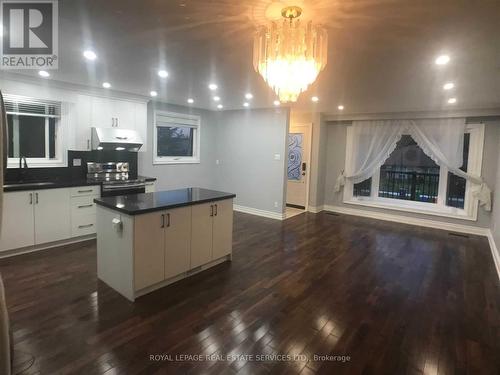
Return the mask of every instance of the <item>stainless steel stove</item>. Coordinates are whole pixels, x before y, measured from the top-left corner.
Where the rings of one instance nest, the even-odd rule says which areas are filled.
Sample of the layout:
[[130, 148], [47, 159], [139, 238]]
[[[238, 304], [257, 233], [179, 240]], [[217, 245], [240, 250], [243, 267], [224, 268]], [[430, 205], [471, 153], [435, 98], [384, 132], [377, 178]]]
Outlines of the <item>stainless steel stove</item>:
[[130, 194], [145, 193], [145, 179], [129, 179], [129, 162], [107, 162], [105, 163], [89, 162], [87, 164], [87, 180], [101, 183], [101, 196], [114, 196]]

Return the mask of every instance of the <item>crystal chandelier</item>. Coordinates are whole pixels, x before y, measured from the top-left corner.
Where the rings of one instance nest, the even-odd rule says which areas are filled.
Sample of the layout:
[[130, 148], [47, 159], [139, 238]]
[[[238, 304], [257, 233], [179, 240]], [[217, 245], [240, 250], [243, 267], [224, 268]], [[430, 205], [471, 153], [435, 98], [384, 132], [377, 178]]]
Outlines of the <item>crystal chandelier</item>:
[[255, 69], [275, 92], [281, 102], [295, 102], [303, 91], [307, 90], [327, 64], [327, 52], [328, 38], [326, 30], [321, 27], [312, 25], [312, 21], [302, 24], [298, 19], [303, 11], [298, 7], [285, 7], [281, 13], [285, 19], [282, 23], [271, 22], [269, 26], [261, 26], [255, 35], [253, 56]]

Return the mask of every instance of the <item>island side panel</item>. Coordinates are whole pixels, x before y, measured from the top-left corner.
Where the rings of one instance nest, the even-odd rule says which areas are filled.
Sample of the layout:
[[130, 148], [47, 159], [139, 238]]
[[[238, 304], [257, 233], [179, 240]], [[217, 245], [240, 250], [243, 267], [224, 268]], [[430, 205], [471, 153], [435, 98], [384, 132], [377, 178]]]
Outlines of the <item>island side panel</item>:
[[[128, 299], [134, 302], [133, 257], [134, 229], [134, 218], [116, 211], [97, 205], [97, 268], [98, 278], [117, 291]], [[122, 225], [121, 231], [116, 225], [113, 225], [113, 219], [117, 219], [121, 221]]]

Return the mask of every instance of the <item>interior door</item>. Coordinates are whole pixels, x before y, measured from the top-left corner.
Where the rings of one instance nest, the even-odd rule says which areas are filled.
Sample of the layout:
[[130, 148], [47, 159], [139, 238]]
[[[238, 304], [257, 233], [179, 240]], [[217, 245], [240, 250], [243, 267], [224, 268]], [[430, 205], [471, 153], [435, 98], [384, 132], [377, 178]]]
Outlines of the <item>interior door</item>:
[[34, 244], [34, 229], [33, 206], [33, 192], [29, 191], [24, 191], [20, 192], [12, 192], [4, 193], [3, 199], [2, 222], [0, 233], [0, 251], [2, 251], [29, 246]]
[[212, 258], [213, 212], [213, 203], [206, 203], [192, 206], [192, 228], [191, 251], [191, 268], [195, 268], [202, 265], [210, 262]]
[[134, 287], [136, 291], [163, 281], [165, 274], [164, 270], [165, 260], [165, 229], [166, 223], [164, 210], [141, 215], [137, 215], [134, 220]]
[[213, 237], [213, 250], [212, 259], [217, 259], [222, 257], [231, 253], [232, 247], [233, 214], [233, 200], [231, 199], [214, 202]]
[[166, 212], [165, 247], [165, 279], [166, 279], [176, 276], [189, 270], [190, 266], [191, 231], [191, 206], [169, 210]]
[[41, 244], [66, 239], [71, 237], [71, 216], [70, 191], [67, 187], [62, 189], [55, 189], [39, 190], [34, 192], [35, 232], [35, 244]]
[[310, 162], [311, 124], [303, 125], [291, 125], [288, 137], [287, 185], [287, 197], [286, 201], [287, 205], [302, 208], [306, 208], [308, 191], [309, 175]]

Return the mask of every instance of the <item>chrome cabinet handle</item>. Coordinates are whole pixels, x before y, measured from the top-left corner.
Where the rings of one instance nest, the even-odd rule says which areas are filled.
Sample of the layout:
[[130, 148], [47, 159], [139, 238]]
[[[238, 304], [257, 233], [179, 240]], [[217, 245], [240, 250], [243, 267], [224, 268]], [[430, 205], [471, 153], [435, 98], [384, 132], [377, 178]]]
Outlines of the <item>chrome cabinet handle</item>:
[[33, 203], [33, 193], [29, 193], [29, 198], [30, 196], [29, 200], [29, 204], [32, 205]]
[[39, 199], [37, 198], [39, 198], [38, 193], [35, 193], [35, 204], [38, 204], [39, 203]]
[[91, 192], [94, 190], [90, 189], [88, 190], [78, 190], [78, 193], [84, 193]]
[[211, 207], [210, 212], [210, 217], [213, 217], [214, 215], [214, 209], [213, 205], [209, 206]]
[[219, 215], [218, 214], [218, 206], [219, 205], [215, 204], [215, 216]]
[[163, 214], [161, 214], [161, 228], [165, 228], [165, 215]]
[[89, 224], [85, 225], [79, 225], [78, 228], [86, 228], [91, 227], [95, 224]]
[[87, 150], [91, 149], [90, 148], [90, 141], [91, 140], [87, 139]]
[[170, 215], [168, 212], [167, 217], [167, 227], [170, 227]]
[[82, 208], [93, 207], [93, 204], [90, 204], [86, 205], [79, 205], [78, 208]]

